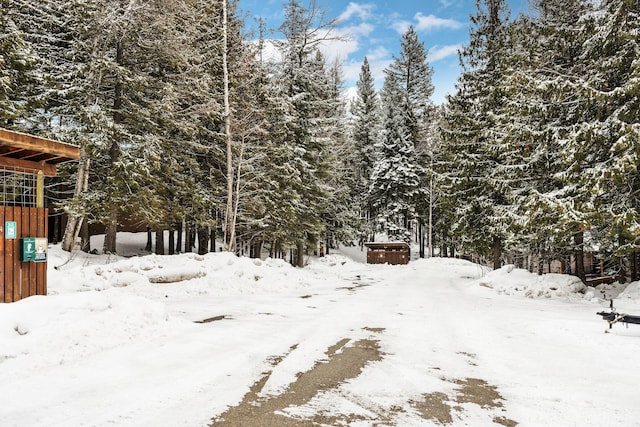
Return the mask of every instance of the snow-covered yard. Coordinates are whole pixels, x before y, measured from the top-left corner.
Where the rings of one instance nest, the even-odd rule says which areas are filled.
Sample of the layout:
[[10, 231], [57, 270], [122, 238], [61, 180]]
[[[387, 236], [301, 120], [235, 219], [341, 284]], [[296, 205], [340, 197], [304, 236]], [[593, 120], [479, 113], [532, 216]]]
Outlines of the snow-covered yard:
[[353, 260], [362, 256], [358, 248], [346, 248], [342, 253], [311, 259], [308, 268], [297, 269], [280, 260], [254, 260], [226, 254], [159, 256], [124, 258], [78, 254], [69, 262], [67, 254], [52, 246], [49, 260], [49, 295], [0, 305], [0, 426], [204, 426], [223, 420], [226, 410], [241, 403], [251, 389], [258, 403], [287, 393], [305, 372], [362, 342], [373, 343], [375, 356], [363, 361], [363, 369], [334, 387], [321, 387], [313, 397], [278, 409], [278, 417], [291, 417], [294, 423], [313, 419], [317, 425], [476, 426], [571, 426], [640, 425], [639, 385], [640, 326], [615, 325], [611, 333], [605, 335], [606, 323], [595, 313], [608, 307], [607, 297], [615, 295], [618, 311], [640, 314], [638, 283], [631, 284], [618, 297], [619, 288], [587, 289], [570, 277], [555, 275], [537, 276], [508, 266], [492, 273], [465, 261], [450, 259], [416, 260], [407, 266], [367, 265]]

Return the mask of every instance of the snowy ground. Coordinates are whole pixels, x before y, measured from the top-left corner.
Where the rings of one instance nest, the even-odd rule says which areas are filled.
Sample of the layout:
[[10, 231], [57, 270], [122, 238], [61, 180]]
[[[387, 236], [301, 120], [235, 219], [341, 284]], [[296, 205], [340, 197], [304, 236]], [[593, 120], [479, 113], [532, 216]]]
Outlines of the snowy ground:
[[[204, 426], [242, 400], [252, 385], [272, 372], [258, 394], [266, 398], [283, 393], [296, 377], [327, 357], [327, 350], [339, 342], [376, 339], [383, 354], [382, 359], [369, 362], [359, 376], [320, 393], [308, 402], [282, 411], [293, 417], [350, 415], [351, 426], [386, 425], [409, 426], [485, 426], [494, 425], [543, 426], [640, 426], [639, 385], [640, 325], [617, 325], [606, 335], [606, 323], [594, 313], [609, 307], [605, 298], [616, 296], [617, 311], [640, 315], [639, 283], [630, 284], [619, 296], [620, 286], [587, 290], [570, 277], [554, 275], [537, 276], [508, 266], [493, 273], [461, 260], [443, 259], [417, 260], [406, 266], [371, 266], [353, 260], [364, 258], [358, 247], [311, 261], [306, 269], [296, 269], [280, 260], [253, 260], [225, 254], [160, 256], [125, 258], [78, 254], [72, 257], [52, 246], [49, 257], [49, 295], [0, 306], [0, 426]], [[484, 402], [468, 398], [464, 384], [482, 384], [494, 397]], [[427, 409], [436, 406], [445, 412], [439, 415]], [[144, 243], [132, 240], [134, 253]]]

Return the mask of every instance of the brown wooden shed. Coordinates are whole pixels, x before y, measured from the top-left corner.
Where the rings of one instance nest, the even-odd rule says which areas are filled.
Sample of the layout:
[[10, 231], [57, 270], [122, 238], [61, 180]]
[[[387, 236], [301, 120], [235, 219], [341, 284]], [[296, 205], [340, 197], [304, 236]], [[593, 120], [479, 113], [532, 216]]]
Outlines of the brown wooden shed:
[[44, 176], [56, 176], [56, 164], [79, 159], [79, 147], [18, 132], [0, 129], [0, 302], [14, 302], [32, 295], [47, 295], [47, 273], [46, 250], [48, 238], [48, 210], [44, 205]]
[[386, 263], [395, 265], [402, 264], [408, 264], [410, 257], [410, 247], [407, 243], [401, 242], [371, 242], [369, 243], [365, 243], [368, 249], [367, 256], [367, 263], [372, 264], [384, 264]]

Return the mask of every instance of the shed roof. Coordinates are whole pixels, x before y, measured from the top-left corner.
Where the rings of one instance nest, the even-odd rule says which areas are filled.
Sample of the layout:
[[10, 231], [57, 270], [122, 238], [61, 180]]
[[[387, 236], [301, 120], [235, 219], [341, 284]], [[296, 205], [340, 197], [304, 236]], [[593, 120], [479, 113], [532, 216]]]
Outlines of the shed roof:
[[2, 166], [24, 171], [42, 170], [45, 175], [50, 176], [56, 176], [56, 165], [65, 162], [79, 159], [80, 155], [79, 151], [79, 147], [72, 145], [23, 133], [8, 130], [0, 128], [0, 168]]
[[408, 249], [409, 245], [404, 242], [369, 242], [364, 244], [364, 245], [373, 250], [378, 249]]

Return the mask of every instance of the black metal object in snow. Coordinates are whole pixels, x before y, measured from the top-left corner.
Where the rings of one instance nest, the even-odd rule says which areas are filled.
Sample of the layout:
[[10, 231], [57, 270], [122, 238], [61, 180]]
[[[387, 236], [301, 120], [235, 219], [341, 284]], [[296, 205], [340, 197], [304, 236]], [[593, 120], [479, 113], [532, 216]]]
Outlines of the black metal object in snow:
[[640, 316], [632, 315], [617, 313], [613, 305], [613, 299], [610, 300], [610, 312], [601, 311], [596, 314], [602, 316], [603, 320], [608, 321], [610, 330], [612, 328], [613, 324], [621, 322], [627, 324], [640, 324]]

